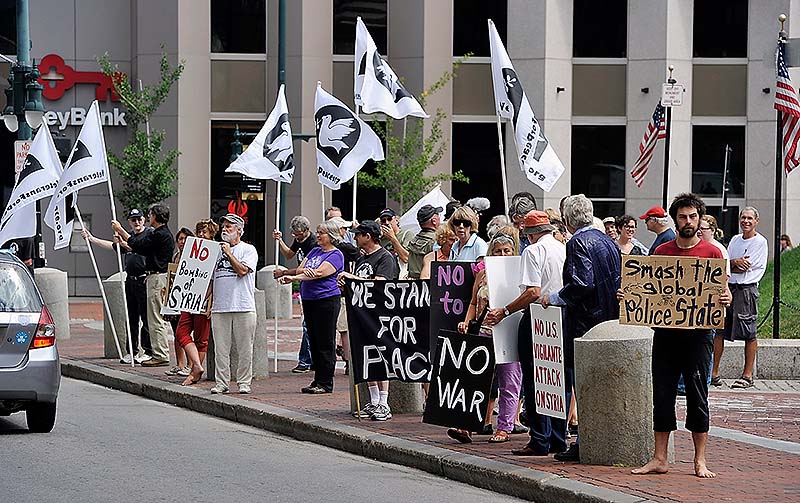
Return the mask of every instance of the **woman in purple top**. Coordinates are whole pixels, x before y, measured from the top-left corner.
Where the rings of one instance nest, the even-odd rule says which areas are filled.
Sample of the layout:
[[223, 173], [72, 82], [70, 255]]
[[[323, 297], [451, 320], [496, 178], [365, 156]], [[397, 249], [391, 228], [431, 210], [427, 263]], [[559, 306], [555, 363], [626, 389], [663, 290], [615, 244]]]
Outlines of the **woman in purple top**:
[[302, 393], [315, 394], [333, 393], [333, 379], [336, 359], [335, 352], [336, 322], [340, 306], [341, 293], [337, 285], [337, 275], [343, 271], [344, 255], [335, 247], [341, 237], [336, 222], [325, 221], [316, 228], [317, 246], [310, 251], [296, 270], [296, 275], [279, 277], [279, 281], [284, 284], [300, 280], [300, 290], [315, 374], [314, 379], [308, 387], [302, 388]]

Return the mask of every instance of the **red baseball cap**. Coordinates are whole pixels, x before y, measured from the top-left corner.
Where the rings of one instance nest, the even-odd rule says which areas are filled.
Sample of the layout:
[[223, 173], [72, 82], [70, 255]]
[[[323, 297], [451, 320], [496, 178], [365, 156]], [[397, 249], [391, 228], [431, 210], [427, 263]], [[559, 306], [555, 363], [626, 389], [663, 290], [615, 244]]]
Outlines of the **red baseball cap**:
[[532, 210], [526, 214], [524, 218], [524, 233], [527, 235], [553, 231], [556, 228], [551, 224], [547, 213], [537, 210]]
[[666, 211], [662, 207], [658, 206], [654, 206], [647, 210], [644, 214], [639, 217], [640, 219], [645, 220], [651, 217], [659, 218], [663, 218], [667, 216]]

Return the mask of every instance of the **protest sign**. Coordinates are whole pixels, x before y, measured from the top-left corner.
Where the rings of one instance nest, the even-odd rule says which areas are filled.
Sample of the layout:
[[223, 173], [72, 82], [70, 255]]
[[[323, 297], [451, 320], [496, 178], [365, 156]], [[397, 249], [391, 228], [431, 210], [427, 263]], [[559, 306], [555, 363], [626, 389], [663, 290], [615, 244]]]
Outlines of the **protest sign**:
[[179, 261], [177, 271], [167, 297], [167, 307], [174, 310], [198, 314], [205, 314], [207, 306], [205, 305], [209, 286], [213, 278], [213, 274], [221, 252], [220, 244], [214, 241], [192, 237], [188, 237]]
[[[517, 298], [521, 292], [519, 288], [521, 275], [520, 270], [520, 256], [500, 256], [494, 257], [490, 256], [485, 258], [487, 282], [490, 308], [502, 308]], [[497, 324], [492, 327], [492, 336], [494, 340], [496, 363], [510, 363], [519, 361], [518, 344], [518, 326], [523, 313], [519, 311], [504, 318]]]
[[164, 300], [160, 312], [161, 316], [179, 315], [180, 311], [168, 307], [166, 300], [167, 293], [171, 291], [178, 268], [178, 264], [170, 263], [168, 267], [166, 279], [167, 280], [165, 289], [162, 292], [162, 300]]
[[430, 319], [430, 349], [436, 349], [439, 331], [443, 329], [457, 331], [458, 323], [464, 321], [471, 299], [474, 282], [474, 275], [471, 262], [431, 262], [430, 289], [431, 300]]
[[350, 367], [355, 383], [368, 381], [397, 380], [408, 382], [429, 382], [431, 369], [429, 354], [428, 326], [430, 307], [430, 294], [427, 281], [421, 280], [406, 281], [360, 280], [346, 279], [346, 303], [351, 359]]
[[620, 305], [620, 324], [683, 329], [707, 329], [724, 327], [725, 309], [718, 297], [725, 292], [727, 280], [725, 259], [665, 256], [625, 256], [622, 263], [622, 289], [624, 298]]
[[565, 380], [563, 348], [563, 329], [561, 315], [561, 308], [555, 307], [544, 308], [538, 304], [530, 304], [530, 311], [533, 341], [534, 363], [534, 377], [536, 393], [535, 399], [536, 413], [566, 420], [567, 405], [565, 399]]
[[432, 379], [425, 407], [423, 418], [424, 423], [463, 429], [470, 431], [481, 431], [487, 414], [492, 414], [487, 410], [495, 364], [492, 338], [443, 330], [439, 334], [435, 355]]

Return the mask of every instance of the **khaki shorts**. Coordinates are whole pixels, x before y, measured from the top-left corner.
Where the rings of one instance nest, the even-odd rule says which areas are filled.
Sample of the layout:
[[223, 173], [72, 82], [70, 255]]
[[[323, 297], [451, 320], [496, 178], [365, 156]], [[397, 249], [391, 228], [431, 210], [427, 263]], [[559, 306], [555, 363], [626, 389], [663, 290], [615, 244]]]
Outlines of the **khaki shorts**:
[[341, 299], [341, 306], [337, 320], [336, 327], [337, 332], [348, 332], [348, 325], [346, 309], [346, 302], [344, 296]]

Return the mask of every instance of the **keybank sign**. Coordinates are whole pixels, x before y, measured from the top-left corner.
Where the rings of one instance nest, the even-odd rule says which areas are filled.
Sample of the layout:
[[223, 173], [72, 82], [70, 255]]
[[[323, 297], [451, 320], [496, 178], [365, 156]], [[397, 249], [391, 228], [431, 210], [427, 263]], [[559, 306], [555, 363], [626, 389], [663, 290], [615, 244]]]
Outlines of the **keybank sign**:
[[[77, 71], [67, 64], [61, 56], [54, 54], [50, 54], [43, 57], [38, 67], [41, 76], [39, 80], [43, 87], [43, 97], [49, 101], [57, 101], [63, 97], [66, 91], [72, 88], [77, 84], [95, 85], [95, 98], [101, 102], [106, 102], [110, 98], [112, 102], [120, 102], [119, 97], [114, 89], [111, 76], [106, 75], [101, 72]], [[87, 108], [73, 107], [66, 111], [47, 111], [44, 115], [44, 121], [50, 126], [58, 126], [59, 130], [63, 130], [70, 126], [83, 126], [87, 112]], [[116, 107], [110, 111], [100, 112], [103, 126], [127, 126], [125, 118], [125, 112]]]

